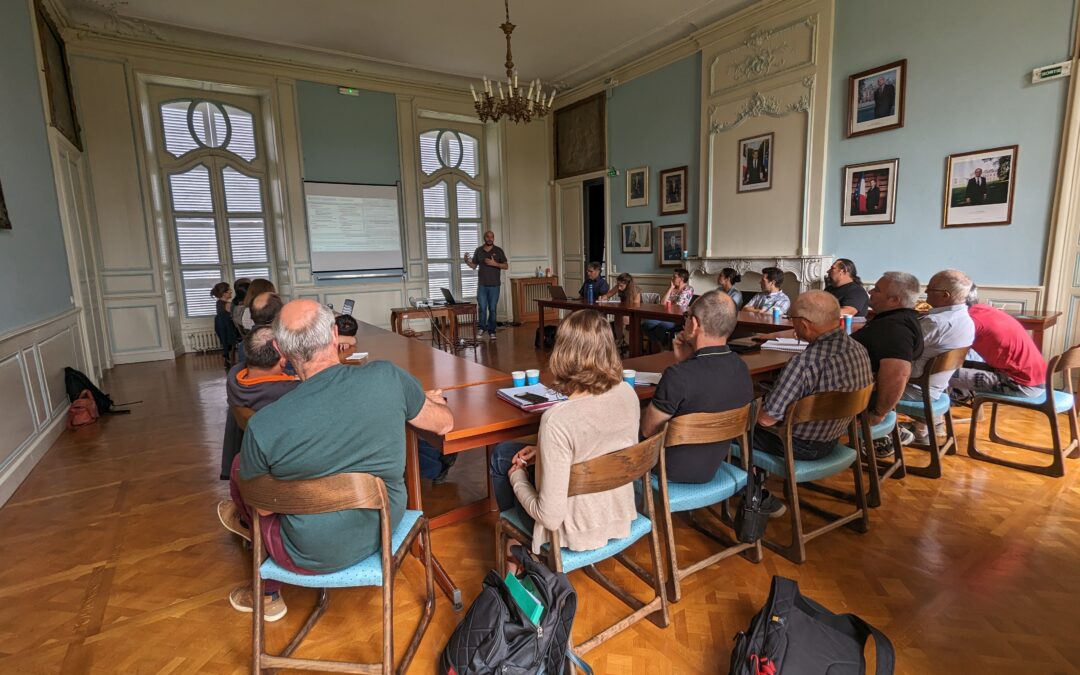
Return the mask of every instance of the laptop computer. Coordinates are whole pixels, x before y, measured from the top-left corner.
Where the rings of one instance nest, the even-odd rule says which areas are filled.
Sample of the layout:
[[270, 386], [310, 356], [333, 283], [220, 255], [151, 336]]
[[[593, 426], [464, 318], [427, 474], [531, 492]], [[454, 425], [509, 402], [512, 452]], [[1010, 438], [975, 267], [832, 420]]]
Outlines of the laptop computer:
[[444, 287], [440, 289], [447, 305], [453, 305], [462, 304], [457, 301], [450, 290]]
[[552, 300], [576, 300], [579, 298], [572, 298], [567, 296], [564, 289], [558, 285], [549, 286], [549, 294]]

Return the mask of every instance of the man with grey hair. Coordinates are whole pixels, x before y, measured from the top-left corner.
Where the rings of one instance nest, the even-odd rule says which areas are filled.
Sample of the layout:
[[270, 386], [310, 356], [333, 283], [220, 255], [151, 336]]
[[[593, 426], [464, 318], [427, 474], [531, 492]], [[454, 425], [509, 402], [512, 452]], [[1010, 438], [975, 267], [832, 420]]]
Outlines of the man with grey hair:
[[[781, 372], [772, 390], [766, 397], [757, 419], [758, 428], [754, 436], [754, 449], [777, 455], [784, 456], [784, 442], [769, 429], [782, 421], [790, 405], [800, 399], [821, 392], [848, 392], [862, 389], [873, 383], [870, 359], [865, 348], [839, 327], [840, 305], [834, 296], [824, 291], [809, 291], [801, 294], [792, 304], [789, 313], [796, 335], [810, 344], [805, 351], [792, 358]], [[792, 429], [795, 460], [817, 460], [829, 454], [845, 431], [850, 420], [841, 419], [800, 423]], [[771, 517], [779, 517], [787, 508], [771, 495], [763, 503], [763, 509], [769, 512]]]
[[[975, 338], [975, 327], [969, 315], [966, 301], [973, 284], [966, 274], [956, 269], [945, 269], [931, 277], [926, 290], [926, 298], [932, 309], [920, 319], [920, 326], [923, 336], [924, 349], [922, 354], [912, 365], [911, 379], [919, 377], [929, 362], [937, 356], [953, 349], [972, 346]], [[932, 399], [937, 401], [944, 393], [954, 372], [943, 372], [930, 376], [930, 394]], [[929, 441], [927, 425], [918, 421], [914, 426], [914, 441], [923, 445]], [[908, 383], [903, 395], [904, 400], [922, 400], [922, 392], [918, 386]], [[939, 436], [945, 431], [935, 426]]]
[[[359, 367], [339, 365], [335, 321], [331, 310], [312, 300], [295, 300], [284, 306], [273, 326], [276, 349], [293, 364], [301, 382], [295, 389], [251, 417], [241, 447], [238, 477], [244, 481], [268, 474], [280, 480], [304, 480], [351, 472], [369, 473], [383, 479], [390, 499], [391, 527], [395, 528], [404, 515], [406, 500], [405, 480], [405, 423], [443, 435], [453, 428], [453, 417], [439, 390], [424, 392], [414, 376], [387, 361], [375, 361]], [[313, 515], [260, 514], [260, 525], [267, 552], [280, 566], [295, 572], [333, 572], [350, 566], [378, 551], [380, 543], [378, 512], [371, 510], [353, 510]], [[267, 621], [278, 620], [287, 612], [278, 583], [267, 581], [265, 611]], [[233, 590], [228, 599], [238, 611], [252, 612], [251, 588], [249, 583]], [[237, 506], [250, 523], [250, 510], [239, 500]]]
[[[904, 392], [911, 374], [912, 364], [923, 352], [923, 338], [918, 313], [913, 309], [921, 286], [915, 276], [902, 272], [889, 271], [882, 275], [870, 292], [870, 304], [875, 316], [861, 329], [853, 334], [852, 338], [864, 346], [869, 354], [872, 370], [875, 375], [875, 390], [868, 409], [871, 425], [878, 424], [897, 404]], [[894, 452], [890, 439], [882, 439], [880, 443], [875, 442], [875, 450], [879, 456], [886, 457]], [[913, 441], [913, 434], [901, 429], [901, 440], [906, 443]]]
[[[692, 413], [713, 413], [742, 408], [754, 399], [753, 384], [748, 367], [727, 345], [727, 340], [737, 324], [737, 308], [733, 300], [723, 290], [714, 290], [703, 295], [690, 306], [682, 331], [674, 339], [673, 346], [676, 362], [665, 370], [650, 405], [646, 406], [641, 417], [641, 432], [646, 438], [660, 431], [670, 418]], [[665, 448], [665, 454], [668, 477], [671, 481], [683, 483], [704, 483], [712, 480], [728, 454], [730, 442], [681, 445]]]

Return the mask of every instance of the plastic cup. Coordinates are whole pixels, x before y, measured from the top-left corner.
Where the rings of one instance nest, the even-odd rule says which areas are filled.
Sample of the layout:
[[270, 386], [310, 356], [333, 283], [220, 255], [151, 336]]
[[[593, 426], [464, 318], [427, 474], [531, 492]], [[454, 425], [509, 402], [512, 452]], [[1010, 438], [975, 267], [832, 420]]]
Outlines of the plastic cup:
[[525, 371], [514, 371], [511, 373], [513, 380], [513, 386], [518, 387], [525, 386], [526, 382], [526, 375]]
[[631, 386], [634, 386], [636, 381], [636, 370], [628, 369], [624, 369], [622, 372], [622, 376], [623, 380]]
[[779, 320], [781, 317], [781, 312], [779, 308], [775, 306], [772, 310], [772, 316], [774, 320]]
[[845, 332], [850, 335], [852, 332], [852, 327], [853, 319], [852, 315], [846, 315], [843, 317]]
[[525, 373], [527, 380], [527, 385], [534, 385], [539, 383], [540, 373], [539, 369], [528, 369]]

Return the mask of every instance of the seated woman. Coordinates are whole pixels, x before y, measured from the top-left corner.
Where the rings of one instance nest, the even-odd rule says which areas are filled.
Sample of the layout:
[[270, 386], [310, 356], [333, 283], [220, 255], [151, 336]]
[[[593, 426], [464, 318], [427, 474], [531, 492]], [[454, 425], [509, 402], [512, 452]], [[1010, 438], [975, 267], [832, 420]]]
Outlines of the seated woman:
[[762, 270], [760, 284], [762, 292], [754, 296], [743, 309], [760, 313], [771, 313], [775, 307], [783, 314], [787, 312], [791, 303], [790, 299], [780, 288], [783, 281], [783, 271], [776, 267], [767, 267]]
[[[621, 364], [604, 317], [596, 310], [578, 310], [561, 322], [549, 364], [554, 388], [570, 398], [546, 410], [541, 418], [537, 447], [512, 442], [499, 444], [492, 453], [490, 471], [494, 492], [500, 511], [517, 508], [526, 524], [533, 524], [533, 551], [539, 553], [546, 540], [546, 529], [558, 532], [561, 545], [574, 551], [592, 550], [629, 535], [631, 523], [637, 516], [633, 486], [628, 484], [614, 490], [567, 498], [571, 465], [637, 444], [640, 404], [632, 388], [621, 379]], [[535, 456], [535, 468], [528, 466]]]
[[721, 270], [718, 276], [717, 281], [719, 288], [725, 292], [734, 302], [737, 310], [742, 308], [743, 304], [743, 297], [741, 291], [734, 285], [741, 280], [741, 275], [733, 268], [726, 267]]
[[[689, 271], [683, 268], [678, 268], [673, 272], [669, 288], [660, 299], [660, 303], [676, 305], [684, 312], [688, 309], [694, 295], [694, 288], [689, 284], [690, 276]], [[649, 339], [650, 353], [658, 353], [662, 347], [670, 344], [670, 336], [676, 327], [676, 322], [651, 319], [642, 321], [641, 326], [643, 332]]]
[[[616, 286], [603, 295], [602, 299], [608, 300], [616, 298], [623, 304], [641, 304], [641, 295], [631, 274], [625, 272], [618, 275], [616, 282]], [[625, 340], [624, 335], [624, 327], [628, 326], [630, 318], [626, 316], [616, 317], [614, 325], [614, 333], [617, 344], [622, 346]]]

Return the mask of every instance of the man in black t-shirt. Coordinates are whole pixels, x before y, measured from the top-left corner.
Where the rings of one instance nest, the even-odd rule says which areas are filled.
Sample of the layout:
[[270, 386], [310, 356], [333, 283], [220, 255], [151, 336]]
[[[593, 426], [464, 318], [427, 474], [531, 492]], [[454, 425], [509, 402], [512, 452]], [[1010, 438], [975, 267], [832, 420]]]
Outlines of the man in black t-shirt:
[[865, 317], [868, 311], [869, 301], [868, 293], [863, 287], [855, 266], [854, 262], [845, 258], [839, 258], [828, 271], [827, 278], [828, 283], [826, 290], [837, 299], [841, 307], [841, 314]]
[[[641, 432], [646, 437], [656, 434], [670, 418], [690, 413], [726, 411], [743, 407], [754, 399], [753, 386], [749, 370], [744, 361], [727, 346], [727, 341], [737, 322], [737, 309], [729, 296], [722, 291], [715, 290], [701, 296], [690, 308], [682, 331], [672, 342], [677, 363], [665, 370], [651, 402], [641, 414]], [[713, 444], [673, 446], [665, 449], [668, 477], [672, 482], [705, 483], [712, 479], [728, 454], [729, 442]]]
[[488, 230], [484, 235], [484, 244], [476, 249], [472, 255], [464, 254], [464, 261], [471, 268], [478, 271], [478, 288], [477, 293], [478, 315], [478, 325], [481, 338], [485, 337], [485, 331], [489, 339], [495, 339], [497, 327], [496, 317], [501, 285], [501, 271], [508, 268], [507, 258], [503, 250], [494, 244], [494, 233]]
[[[910, 274], [899, 272], [886, 272], [870, 291], [869, 298], [875, 315], [862, 329], [853, 333], [852, 338], [862, 344], [869, 354], [875, 378], [875, 389], [868, 409], [871, 425], [878, 424], [900, 399], [911, 375], [912, 363], [923, 353], [923, 337], [919, 322], [919, 316], [914, 307], [920, 288], [917, 278]], [[876, 451], [884, 457], [892, 453], [891, 445], [882, 444]], [[905, 439], [901, 431], [904, 444], [911, 442], [912, 438]]]

